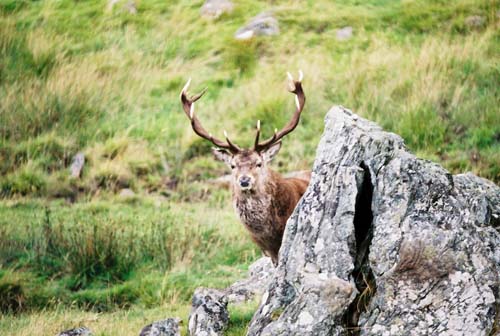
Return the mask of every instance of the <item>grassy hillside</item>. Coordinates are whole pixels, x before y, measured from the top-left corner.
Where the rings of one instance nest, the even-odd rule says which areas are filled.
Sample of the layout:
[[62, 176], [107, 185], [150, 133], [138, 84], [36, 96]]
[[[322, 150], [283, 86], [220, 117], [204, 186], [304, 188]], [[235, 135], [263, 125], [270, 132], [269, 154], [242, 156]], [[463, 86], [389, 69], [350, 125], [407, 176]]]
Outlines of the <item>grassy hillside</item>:
[[[137, 0], [137, 15], [123, 10], [124, 0], [109, 9], [106, 1], [56, 1], [0, 0], [0, 312], [0, 334], [24, 335], [54, 333], [66, 327], [85, 324], [102, 335], [137, 334], [140, 327], [153, 320], [177, 314], [185, 318], [191, 293], [198, 286], [222, 287], [243, 276], [249, 263], [261, 255], [232, 212], [229, 192], [206, 182], [226, 173], [225, 167], [210, 158], [210, 145], [194, 136], [179, 104], [179, 92], [188, 77], [193, 77], [192, 92], [209, 88], [196, 110], [206, 127], [220, 137], [224, 128], [241, 146], [252, 143], [256, 119], [261, 119], [265, 137], [286, 122], [294, 108], [292, 96], [286, 92], [286, 71], [303, 70], [307, 102], [300, 125], [287, 139], [273, 166], [280, 171], [307, 169], [312, 165], [325, 114], [333, 104], [340, 104], [402, 136], [409, 148], [420, 156], [440, 163], [454, 173], [469, 171], [500, 183], [500, 58], [499, 2], [491, 0], [437, 1], [433, 0], [265, 1], [234, 0], [234, 11], [215, 20], [200, 18], [201, 1]], [[233, 38], [235, 31], [257, 13], [271, 8], [280, 25], [281, 35], [239, 42]], [[234, 322], [230, 332], [241, 335], [256, 303], [239, 308], [230, 306]], [[69, 178], [68, 168], [75, 153], [84, 152], [86, 162], [81, 179]], [[336, 29], [352, 25], [353, 38], [343, 41], [336, 40]], [[118, 196], [123, 188], [133, 189], [135, 196]], [[482, 22], [472, 26], [470, 16], [481, 16]]]

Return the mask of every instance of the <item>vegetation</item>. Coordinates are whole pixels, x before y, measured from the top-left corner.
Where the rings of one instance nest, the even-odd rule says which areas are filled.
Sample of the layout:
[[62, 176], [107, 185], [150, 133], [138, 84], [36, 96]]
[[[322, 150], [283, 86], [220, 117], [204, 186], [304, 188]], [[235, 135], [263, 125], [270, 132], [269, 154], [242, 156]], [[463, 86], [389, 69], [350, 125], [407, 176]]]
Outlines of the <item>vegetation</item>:
[[[123, 9], [124, 0], [109, 10], [106, 1], [60, 1], [0, 0], [0, 335], [49, 334], [84, 323], [100, 335], [137, 334], [141, 327], [154, 320], [175, 315], [186, 318], [192, 291], [199, 286], [223, 287], [244, 276], [247, 266], [260, 255], [232, 212], [229, 191], [212, 186], [207, 180], [225, 174], [224, 166], [211, 160], [209, 145], [195, 136], [181, 110], [178, 95], [185, 81], [192, 76], [193, 93], [205, 87], [209, 90], [196, 109], [207, 128], [220, 135], [225, 128], [239, 144], [250, 145], [256, 120], [261, 119], [265, 137], [285, 122], [293, 109], [293, 97], [285, 92], [286, 71], [303, 70], [307, 102], [299, 128], [286, 140], [274, 166], [283, 171], [311, 168], [327, 109], [338, 103], [402, 136], [409, 148], [419, 156], [439, 162], [453, 173], [470, 171], [500, 183], [500, 68], [497, 55], [500, 48], [498, 4], [493, 0], [325, 1], [235, 1], [235, 10], [215, 20], [201, 19], [199, 11], [203, 1], [138, 0], [135, 16]], [[234, 32], [255, 14], [273, 8], [282, 33], [249, 41], [234, 41]], [[257, 302], [241, 307], [230, 307], [233, 320], [229, 334], [241, 335]], [[87, 161], [80, 179], [69, 178], [69, 166], [75, 153], [84, 152]], [[336, 30], [347, 25], [354, 27], [353, 38], [343, 41], [336, 40]], [[135, 196], [119, 196], [123, 188], [133, 189]], [[467, 19], [474, 15], [484, 18], [473, 26]]]

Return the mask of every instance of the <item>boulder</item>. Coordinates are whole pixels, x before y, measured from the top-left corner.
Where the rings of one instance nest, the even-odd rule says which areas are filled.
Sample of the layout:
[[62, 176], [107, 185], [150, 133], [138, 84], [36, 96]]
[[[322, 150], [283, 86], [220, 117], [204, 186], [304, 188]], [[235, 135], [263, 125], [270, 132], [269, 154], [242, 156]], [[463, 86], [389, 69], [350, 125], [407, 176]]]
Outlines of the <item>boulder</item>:
[[179, 326], [181, 319], [179, 318], [167, 318], [167, 319], [159, 321], [154, 322], [144, 327], [140, 332], [139, 336], [181, 336]]
[[266, 289], [274, 273], [274, 267], [270, 258], [268, 257], [262, 257], [249, 266], [249, 271], [248, 278], [238, 281], [226, 289], [225, 291], [228, 301], [235, 304], [252, 300], [255, 296], [262, 295]]
[[205, 336], [213, 336], [222, 335], [229, 322], [229, 314], [227, 308], [228, 301], [225, 293], [219, 290], [207, 288], [197, 288], [192, 299], [192, 307], [189, 319], [188, 327], [190, 335]]
[[211, 19], [215, 19], [219, 18], [222, 14], [231, 12], [234, 6], [232, 2], [228, 0], [206, 0], [203, 5], [200, 11], [202, 17]]
[[270, 12], [263, 12], [253, 18], [244, 26], [238, 29], [235, 34], [235, 38], [239, 40], [247, 40], [252, 38], [256, 36], [265, 36], [278, 35], [280, 31], [279, 32], [279, 27], [278, 22]]
[[377, 124], [359, 117], [343, 107], [334, 107], [328, 112], [324, 134], [318, 148], [310, 185], [287, 224], [276, 271], [249, 326], [248, 335], [492, 335], [498, 332], [500, 289], [500, 188], [491, 182], [468, 173], [453, 176], [438, 164], [417, 158], [407, 150], [400, 136], [382, 130]]

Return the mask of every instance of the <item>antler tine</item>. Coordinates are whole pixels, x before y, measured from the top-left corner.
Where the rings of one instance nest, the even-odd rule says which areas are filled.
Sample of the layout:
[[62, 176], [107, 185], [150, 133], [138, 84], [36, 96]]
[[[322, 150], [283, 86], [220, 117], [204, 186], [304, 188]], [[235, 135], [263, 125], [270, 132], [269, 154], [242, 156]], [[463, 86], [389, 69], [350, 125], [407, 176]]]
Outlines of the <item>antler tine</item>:
[[191, 80], [190, 78], [183, 88], [181, 92], [181, 99], [183, 106], [184, 111], [190, 120], [193, 131], [199, 136], [212, 142], [215, 146], [229, 150], [232, 154], [235, 154], [242, 150], [235, 144], [230, 141], [225, 130], [224, 132], [226, 136], [226, 142], [213, 137], [212, 134], [206, 131], [197, 117], [194, 112], [194, 103], [203, 96], [207, 89], [206, 88], [201, 92], [197, 94], [190, 98], [187, 97], [187, 90], [190, 84]]
[[258, 138], [260, 131], [260, 126], [257, 135], [257, 137], [254, 148], [256, 151], [260, 151], [264, 150], [268, 148], [273, 144], [277, 142], [285, 136], [294, 130], [298, 124], [300, 119], [300, 115], [304, 107], [305, 103], [305, 95], [302, 86], [303, 73], [300, 69], [299, 74], [299, 80], [294, 80], [293, 76], [287, 71], [287, 75], [291, 82], [290, 88], [291, 86], [290, 92], [294, 93], [295, 95], [296, 110], [291, 119], [279, 132], [275, 128], [275, 131], [272, 137], [266, 140], [261, 143], [258, 143]]
[[257, 123], [256, 132], [256, 136], [254, 144], [254, 148], [257, 148], [259, 142], [260, 132], [260, 120], [258, 120]]

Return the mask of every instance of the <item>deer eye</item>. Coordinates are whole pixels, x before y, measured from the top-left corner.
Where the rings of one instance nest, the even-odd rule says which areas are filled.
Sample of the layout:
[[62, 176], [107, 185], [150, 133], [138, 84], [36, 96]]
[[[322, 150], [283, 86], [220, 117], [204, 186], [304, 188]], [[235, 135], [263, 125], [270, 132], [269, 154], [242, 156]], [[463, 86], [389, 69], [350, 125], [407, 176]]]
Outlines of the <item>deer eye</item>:
[[231, 166], [231, 169], [235, 169], [236, 167], [233, 163]]
[[255, 165], [260, 168], [261, 166], [262, 168], [262, 163], [260, 162]]

